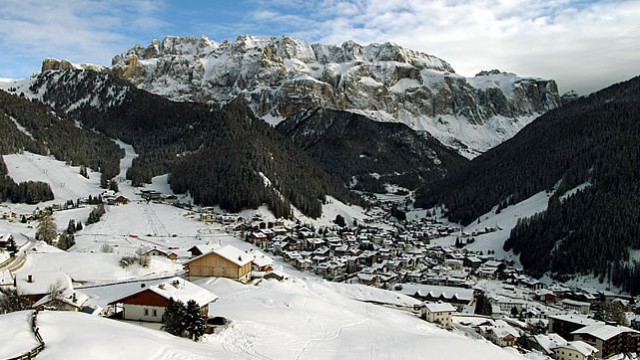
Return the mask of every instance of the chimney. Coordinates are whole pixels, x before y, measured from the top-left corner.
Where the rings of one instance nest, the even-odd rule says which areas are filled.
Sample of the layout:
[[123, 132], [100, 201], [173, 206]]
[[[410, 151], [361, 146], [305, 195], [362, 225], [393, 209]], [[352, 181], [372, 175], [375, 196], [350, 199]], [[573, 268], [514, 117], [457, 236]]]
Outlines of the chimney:
[[72, 295], [72, 300], [74, 303], [78, 300], [77, 299], [75, 291]]
[[27, 282], [29, 283], [33, 283], [33, 277], [32, 275], [28, 275], [28, 277]]
[[166, 284], [162, 283], [158, 285], [159, 288], [163, 290], [165, 289], [165, 285]]

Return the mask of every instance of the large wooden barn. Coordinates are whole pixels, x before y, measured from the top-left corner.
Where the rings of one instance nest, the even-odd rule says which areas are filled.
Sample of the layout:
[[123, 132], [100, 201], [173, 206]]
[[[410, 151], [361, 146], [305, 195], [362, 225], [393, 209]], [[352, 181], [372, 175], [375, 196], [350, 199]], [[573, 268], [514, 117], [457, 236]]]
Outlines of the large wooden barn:
[[252, 263], [254, 256], [230, 245], [226, 245], [190, 260], [185, 263], [188, 273], [189, 279], [208, 277], [222, 277], [229, 278], [244, 283], [250, 282], [251, 277]]

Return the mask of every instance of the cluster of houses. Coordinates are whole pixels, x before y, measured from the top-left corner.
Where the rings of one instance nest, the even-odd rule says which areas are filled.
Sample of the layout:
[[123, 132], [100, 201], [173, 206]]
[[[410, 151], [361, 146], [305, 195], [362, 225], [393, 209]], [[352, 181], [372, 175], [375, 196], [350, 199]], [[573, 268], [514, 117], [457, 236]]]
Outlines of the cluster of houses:
[[[456, 331], [471, 331], [502, 347], [515, 347], [524, 352], [533, 352], [551, 359], [622, 359], [627, 354], [637, 355], [640, 351], [640, 324], [637, 320], [640, 309], [631, 301], [613, 294], [582, 290], [572, 290], [560, 285], [555, 285], [543, 288], [521, 277], [521, 282], [517, 284], [500, 283], [496, 281], [479, 282], [473, 289], [415, 284], [404, 284], [398, 291], [424, 301], [418, 308], [421, 317], [444, 328]], [[602, 303], [615, 303], [624, 311], [630, 320], [630, 325], [595, 320], [594, 308], [603, 307]], [[476, 308], [481, 296], [490, 304], [491, 315], [476, 314]]]
[[[52, 272], [34, 273], [2, 271], [3, 277], [9, 278], [1, 284], [12, 287], [35, 308], [42, 308], [66, 311], [77, 311], [131, 321], [160, 322], [170, 298], [186, 303], [190, 300], [196, 301], [203, 315], [207, 316], [210, 304], [219, 298], [210, 291], [194, 283], [193, 280], [202, 278], [221, 277], [248, 284], [253, 278], [284, 278], [281, 274], [272, 272], [273, 264], [272, 259], [261, 253], [241, 250], [231, 245], [221, 246], [196, 245], [186, 251], [190, 258], [184, 261], [185, 274], [181, 276], [99, 285], [100, 301], [95, 302], [92, 295], [92, 286], [83, 286], [75, 287], [73, 279], [64, 272]], [[148, 256], [161, 256], [176, 259], [177, 253], [153, 248], [144, 253]], [[105, 299], [109, 299], [107, 303], [101, 304]]]
[[[309, 226], [299, 225], [287, 226], [280, 221], [268, 222], [254, 218], [254, 222], [238, 224], [233, 228], [247, 240], [268, 252], [281, 257], [299, 270], [312, 272], [332, 281], [357, 283], [389, 289], [397, 284], [410, 283], [468, 287], [472, 286], [475, 278], [495, 278], [504, 274], [508, 276], [518, 274], [518, 270], [512, 268], [509, 263], [495, 260], [492, 254], [473, 253], [454, 247], [444, 247], [430, 244], [431, 239], [448, 235], [458, 230], [452, 227], [447, 227], [432, 220], [406, 223], [391, 229], [386, 229], [365, 225], [359, 225], [353, 228], [340, 230], [325, 228], [315, 229]], [[202, 215], [203, 221], [209, 221], [208, 215]]]

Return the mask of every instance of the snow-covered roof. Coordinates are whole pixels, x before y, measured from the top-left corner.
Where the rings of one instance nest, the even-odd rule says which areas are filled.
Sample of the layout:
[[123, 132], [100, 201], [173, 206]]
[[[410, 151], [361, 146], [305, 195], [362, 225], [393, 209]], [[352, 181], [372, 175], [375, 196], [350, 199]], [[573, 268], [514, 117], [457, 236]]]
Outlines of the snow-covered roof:
[[261, 267], [273, 265], [273, 259], [272, 259], [264, 254], [258, 252], [254, 252], [254, 257], [253, 262], [256, 266]]
[[534, 335], [533, 337], [538, 344], [544, 349], [546, 353], [552, 353], [554, 348], [559, 346], [563, 346], [567, 344], [567, 341], [559, 335], [554, 333], [551, 333], [546, 335], [542, 334]]
[[190, 260], [184, 264], [190, 263], [197, 260], [214, 253], [233, 263], [238, 266], [243, 266], [253, 261], [254, 260], [254, 256], [239, 249], [238, 249], [231, 245], [227, 245], [222, 247], [214, 249], [212, 251], [205, 253]]
[[558, 348], [568, 349], [577, 351], [583, 355], [584, 356], [588, 356], [594, 353], [598, 352], [598, 349], [582, 341], [577, 340], [579, 341], [573, 341], [569, 342], [565, 345], [559, 345], [555, 347], [554, 346], [554, 350]]
[[551, 319], [559, 320], [585, 326], [589, 326], [599, 324], [605, 324], [601, 322], [584, 316], [578, 315], [567, 315], [563, 314], [561, 315], [551, 315], [547, 317]]
[[463, 288], [459, 287], [441, 286], [414, 284], [403, 284], [402, 292], [407, 295], [412, 296], [418, 293], [419, 296], [424, 297], [431, 296], [429, 297], [435, 298], [452, 299], [454, 298], [463, 301], [471, 301], [473, 298], [473, 289]]
[[572, 332], [571, 334], [587, 334], [605, 341], [610, 339], [622, 333], [631, 332], [640, 334], [640, 332], [636, 330], [627, 327], [621, 326], [614, 326], [603, 324], [594, 324], [577, 330]]
[[183, 279], [179, 277], [174, 277], [163, 282], [157, 283], [148, 287], [138, 289], [137, 291], [117, 300], [116, 300], [111, 303], [117, 303], [133, 295], [146, 291], [151, 291], [161, 296], [166, 299], [173, 298], [174, 300], [186, 303], [190, 300], [194, 300], [201, 307], [213, 302], [218, 299], [218, 296], [206, 289]]
[[[41, 295], [49, 293], [53, 285], [56, 286], [62, 291], [69, 289], [73, 290], [72, 279], [66, 273], [60, 272], [53, 272], [31, 273], [22, 272], [17, 275], [16, 283], [18, 292], [23, 295]], [[29, 276], [31, 276], [31, 282], [29, 282]]]
[[[67, 289], [55, 299], [67, 304], [75, 307], [80, 308], [89, 300], [89, 296], [79, 291], [71, 290]], [[37, 307], [41, 305], [44, 305], [50, 301], [51, 301], [51, 294], [45, 296], [39, 300], [34, 304], [34, 307]]]
[[220, 248], [212, 250], [214, 251], [212, 252], [230, 261], [239, 266], [243, 266], [253, 261], [254, 260], [254, 256], [243, 251], [231, 245], [227, 245]]
[[590, 307], [590, 303], [586, 302], [583, 302], [570, 299], [563, 299], [562, 302], [563, 304], [573, 306], [586, 307]]
[[427, 310], [431, 313], [453, 312], [458, 311], [455, 307], [448, 303], [426, 303], [425, 306]]

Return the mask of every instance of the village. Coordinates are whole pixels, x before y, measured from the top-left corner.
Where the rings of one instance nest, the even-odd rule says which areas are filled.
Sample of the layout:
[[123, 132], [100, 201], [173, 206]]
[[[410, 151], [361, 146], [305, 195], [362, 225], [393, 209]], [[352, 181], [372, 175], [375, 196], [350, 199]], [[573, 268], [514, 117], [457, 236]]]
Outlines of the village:
[[[491, 227], [467, 234], [461, 228], [443, 223], [434, 215], [408, 221], [391, 217], [388, 209], [396, 203], [383, 203], [368, 210], [365, 220], [354, 219], [350, 225], [338, 217], [331, 226], [317, 226], [280, 219], [265, 220], [258, 212], [247, 218], [213, 209], [187, 206], [172, 195], [166, 196], [156, 191], [143, 190], [134, 201], [113, 192], [105, 192], [98, 197], [107, 207], [147, 206], [151, 205], [178, 208], [202, 226], [193, 242], [176, 244], [175, 234], [163, 242], [149, 240], [153, 234], [129, 235], [128, 241], [143, 241], [134, 254], [120, 258], [119, 267], [148, 267], [160, 262], [170, 264], [169, 270], [159, 274], [142, 274], [122, 280], [102, 282], [95, 279], [78, 279], [63, 271], [35, 272], [22, 269], [32, 252], [48, 251], [42, 242], [23, 234], [9, 233], [0, 235], [0, 286], [14, 288], [36, 309], [77, 311], [136, 323], [159, 330], [169, 300], [195, 301], [201, 314], [207, 317], [206, 333], [222, 332], [230, 320], [217, 315], [215, 308], [219, 296], [209, 287], [212, 279], [225, 279], [243, 284], [254, 284], [269, 280], [281, 281], [287, 278], [287, 271], [276, 270], [276, 264], [284, 264], [294, 271], [330, 281], [379, 288], [414, 299], [413, 305], [384, 304], [410, 313], [442, 328], [468, 337], [487, 340], [501, 347], [513, 348], [524, 354], [535, 354], [535, 358], [570, 359], [616, 359], [635, 358], [640, 349], [640, 309], [632, 297], [586, 288], [570, 288], [560, 283], [545, 284], [526, 275], [514, 261], [497, 258], [493, 252], [470, 251], [464, 246], [474, 242], [476, 237], [498, 230]], [[3, 222], [37, 224], [42, 210], [30, 214], [4, 213]], [[50, 208], [53, 214], [84, 204], [95, 204], [95, 200], [83, 199], [75, 204], [63, 204]], [[234, 243], [210, 241], [212, 234], [236, 239]], [[454, 245], [439, 245], [436, 240], [446, 236], [456, 238]]]

